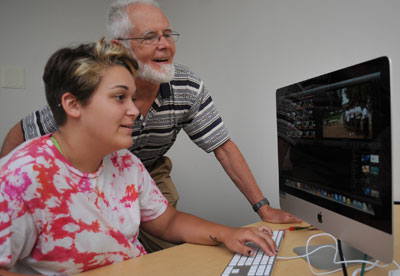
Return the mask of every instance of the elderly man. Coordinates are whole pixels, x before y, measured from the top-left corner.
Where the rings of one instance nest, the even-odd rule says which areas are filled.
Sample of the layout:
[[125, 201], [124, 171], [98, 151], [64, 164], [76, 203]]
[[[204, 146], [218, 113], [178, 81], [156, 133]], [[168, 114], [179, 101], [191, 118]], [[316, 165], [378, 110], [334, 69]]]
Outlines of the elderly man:
[[[254, 178], [244, 158], [236, 145], [231, 139], [206, 87], [202, 81], [186, 67], [172, 64], [175, 52], [175, 42], [180, 34], [173, 31], [167, 18], [155, 1], [134, 1], [115, 1], [110, 7], [107, 25], [107, 30], [116, 43], [120, 43], [129, 48], [139, 63], [139, 73], [136, 83], [137, 90], [135, 103], [140, 112], [140, 116], [136, 119], [132, 136], [134, 142], [130, 150], [140, 158], [171, 205], [176, 206], [178, 194], [170, 177], [172, 165], [170, 159], [164, 155], [174, 143], [179, 132], [182, 128], [194, 143], [207, 152], [213, 152], [231, 179], [248, 200], [260, 217], [265, 221], [276, 223], [301, 222], [298, 218], [278, 209], [271, 208], [268, 201], [263, 195]], [[25, 140], [55, 131], [57, 128], [49, 108], [45, 107], [41, 110], [31, 114], [11, 129], [3, 145], [2, 156]], [[159, 241], [149, 244], [143, 241], [148, 251], [154, 251], [168, 246]]]

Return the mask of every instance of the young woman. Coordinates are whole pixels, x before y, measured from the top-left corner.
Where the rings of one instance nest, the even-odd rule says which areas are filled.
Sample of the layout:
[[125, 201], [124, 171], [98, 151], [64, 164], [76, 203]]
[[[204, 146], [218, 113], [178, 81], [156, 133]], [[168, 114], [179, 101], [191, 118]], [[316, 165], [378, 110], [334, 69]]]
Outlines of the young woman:
[[231, 228], [209, 222], [170, 207], [138, 158], [126, 150], [132, 143], [132, 126], [139, 112], [134, 103], [136, 89], [134, 79], [138, 66], [136, 61], [120, 46], [101, 40], [94, 44], [85, 44], [72, 48], [63, 48], [53, 54], [46, 65], [43, 77], [47, 100], [59, 128], [55, 133], [25, 142], [0, 161], [0, 261], [0, 275], [14, 275], [10, 270], [18, 273], [61, 274], [72, 274], [147, 254], [138, 239], [139, 227], [157, 237], [175, 243], [187, 242], [208, 245], [223, 243], [232, 251], [253, 255], [252, 250], [244, 244], [249, 240], [258, 244], [270, 255], [275, 254], [276, 247], [271, 238], [269, 228]]

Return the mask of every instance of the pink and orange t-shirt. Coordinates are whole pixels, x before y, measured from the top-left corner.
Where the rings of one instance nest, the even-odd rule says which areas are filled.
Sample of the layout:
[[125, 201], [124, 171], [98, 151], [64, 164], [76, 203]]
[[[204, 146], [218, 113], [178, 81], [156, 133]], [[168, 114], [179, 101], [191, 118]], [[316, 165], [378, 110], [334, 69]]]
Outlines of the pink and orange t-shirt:
[[71, 165], [58, 150], [47, 135], [24, 143], [10, 154], [0, 160], [0, 267], [8, 269], [19, 266], [27, 268], [36, 273], [47, 274], [61, 273], [72, 274], [147, 254], [138, 239], [139, 222], [152, 220], [161, 215], [166, 209], [168, 204], [139, 159], [127, 150], [121, 150], [107, 156], [96, 173], [82, 173]]

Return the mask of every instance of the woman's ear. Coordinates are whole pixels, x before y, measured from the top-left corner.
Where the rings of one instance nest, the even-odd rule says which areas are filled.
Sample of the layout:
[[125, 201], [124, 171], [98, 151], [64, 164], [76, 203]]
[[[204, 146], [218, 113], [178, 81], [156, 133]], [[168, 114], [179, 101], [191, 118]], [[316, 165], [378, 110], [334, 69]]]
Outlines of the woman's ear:
[[81, 104], [73, 94], [69, 92], [66, 92], [62, 95], [61, 100], [61, 104], [63, 108], [67, 115], [68, 116], [74, 118], [79, 118], [81, 113]]

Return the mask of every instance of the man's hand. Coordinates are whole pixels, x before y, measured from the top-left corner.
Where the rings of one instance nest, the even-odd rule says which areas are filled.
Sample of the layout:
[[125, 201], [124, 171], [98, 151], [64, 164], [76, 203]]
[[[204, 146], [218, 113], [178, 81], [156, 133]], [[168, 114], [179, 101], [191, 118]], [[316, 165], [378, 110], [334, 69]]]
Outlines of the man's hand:
[[303, 221], [302, 220], [280, 209], [276, 209], [271, 207], [267, 205], [263, 205], [259, 210], [258, 213], [261, 218], [265, 221], [271, 223], [300, 223]]

